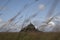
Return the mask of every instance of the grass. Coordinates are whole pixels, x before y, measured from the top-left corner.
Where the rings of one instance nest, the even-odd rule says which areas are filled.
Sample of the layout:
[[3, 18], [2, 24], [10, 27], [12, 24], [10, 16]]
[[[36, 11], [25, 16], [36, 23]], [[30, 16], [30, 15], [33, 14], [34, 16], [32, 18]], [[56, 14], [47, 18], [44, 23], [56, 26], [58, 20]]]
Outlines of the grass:
[[[60, 40], [60, 33], [59, 32], [55, 33], [48, 33], [36, 32], [21, 32], [19, 38], [19, 40]], [[0, 33], [0, 40], [17, 40], [18, 34], [19, 33], [5, 33], [7, 32], [3, 33], [4, 32]]]

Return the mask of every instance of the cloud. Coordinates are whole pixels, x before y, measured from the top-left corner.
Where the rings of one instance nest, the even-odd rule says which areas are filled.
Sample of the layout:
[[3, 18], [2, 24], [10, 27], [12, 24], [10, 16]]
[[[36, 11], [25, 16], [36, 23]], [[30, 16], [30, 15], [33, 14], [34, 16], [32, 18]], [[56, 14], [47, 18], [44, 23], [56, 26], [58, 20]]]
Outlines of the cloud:
[[40, 10], [44, 10], [45, 9], [45, 5], [43, 4], [41, 4], [38, 6]]
[[2, 22], [3, 21], [0, 17], [0, 22]]
[[54, 22], [50, 22], [47, 24], [55, 26], [55, 23]]
[[56, 21], [60, 21], [60, 16], [56, 16], [55, 19]]

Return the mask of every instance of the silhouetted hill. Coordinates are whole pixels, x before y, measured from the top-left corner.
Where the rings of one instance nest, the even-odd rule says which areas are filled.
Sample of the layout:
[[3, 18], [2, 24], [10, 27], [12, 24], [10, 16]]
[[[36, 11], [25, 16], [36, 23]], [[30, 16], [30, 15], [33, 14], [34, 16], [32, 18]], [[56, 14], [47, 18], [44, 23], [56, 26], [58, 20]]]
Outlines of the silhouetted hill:
[[30, 23], [27, 27], [23, 28], [20, 32], [41, 32], [35, 28], [33, 24]]

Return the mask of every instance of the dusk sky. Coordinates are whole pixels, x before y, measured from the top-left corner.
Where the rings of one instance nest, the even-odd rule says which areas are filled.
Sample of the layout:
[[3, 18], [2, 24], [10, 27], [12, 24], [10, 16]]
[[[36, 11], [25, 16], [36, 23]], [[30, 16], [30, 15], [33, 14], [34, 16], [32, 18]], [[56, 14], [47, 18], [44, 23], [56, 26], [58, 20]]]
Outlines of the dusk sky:
[[[23, 22], [23, 19], [24, 21], [27, 17], [28, 18], [33, 15], [37, 13], [37, 15], [33, 18], [31, 19], [32, 23], [33, 21], [38, 23], [38, 24], [46, 19], [48, 17], [46, 17], [48, 13], [51, 8], [52, 5], [55, 0], [37, 0], [39, 1], [31, 0], [0, 0], [0, 9], [0, 14], [2, 14], [0, 17], [0, 21], [2, 21], [6, 22], [7, 21], [16, 15], [19, 11], [23, 10], [25, 4], [26, 6], [26, 3], [28, 7], [22, 12], [21, 13], [15, 20], [16, 21], [20, 20], [18, 21]], [[53, 15], [57, 14], [55, 13], [60, 13], [60, 1], [58, 2]], [[22, 15], [23, 17], [20, 19], [20, 18]], [[2, 8], [3, 6], [3, 9], [1, 9]], [[6, 6], [4, 6], [4, 5], [5, 5]]]

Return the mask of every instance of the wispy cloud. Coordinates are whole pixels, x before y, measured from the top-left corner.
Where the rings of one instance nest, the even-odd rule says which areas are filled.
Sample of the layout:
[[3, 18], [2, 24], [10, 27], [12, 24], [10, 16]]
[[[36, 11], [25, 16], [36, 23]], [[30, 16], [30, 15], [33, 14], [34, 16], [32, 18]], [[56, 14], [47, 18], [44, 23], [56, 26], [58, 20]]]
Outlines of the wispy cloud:
[[3, 21], [0, 17], [0, 22], [2, 22]]
[[40, 10], [44, 10], [45, 9], [45, 5], [43, 4], [41, 4], [38, 6]]

